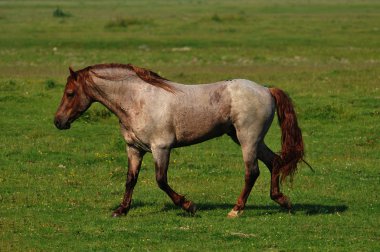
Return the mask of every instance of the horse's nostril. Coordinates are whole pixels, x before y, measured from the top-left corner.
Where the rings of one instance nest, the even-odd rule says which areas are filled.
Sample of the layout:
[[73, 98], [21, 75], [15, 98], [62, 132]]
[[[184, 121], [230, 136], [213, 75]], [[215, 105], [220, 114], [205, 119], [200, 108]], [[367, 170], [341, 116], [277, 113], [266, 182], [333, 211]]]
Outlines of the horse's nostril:
[[58, 117], [59, 118], [55, 118], [54, 121], [54, 123], [57, 128], [61, 130], [68, 129], [70, 128], [70, 122], [63, 120], [62, 119]]
[[55, 117], [54, 122], [55, 125], [59, 130], [61, 127], [60, 121], [56, 118]]

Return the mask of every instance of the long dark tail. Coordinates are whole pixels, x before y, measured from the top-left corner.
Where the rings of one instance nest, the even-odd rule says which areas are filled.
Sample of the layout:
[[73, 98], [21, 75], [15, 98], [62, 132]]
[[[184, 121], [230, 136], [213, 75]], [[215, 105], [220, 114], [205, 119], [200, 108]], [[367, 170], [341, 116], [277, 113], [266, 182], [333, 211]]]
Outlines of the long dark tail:
[[301, 130], [298, 125], [296, 116], [292, 102], [288, 95], [280, 89], [276, 88], [269, 88], [270, 91], [275, 100], [278, 118], [282, 133], [281, 142], [282, 147], [280, 155], [276, 157], [273, 164], [274, 168], [280, 171], [281, 177], [282, 183], [288, 175], [292, 180], [294, 175], [297, 170], [297, 164], [301, 161], [303, 161], [304, 151], [304, 145]]

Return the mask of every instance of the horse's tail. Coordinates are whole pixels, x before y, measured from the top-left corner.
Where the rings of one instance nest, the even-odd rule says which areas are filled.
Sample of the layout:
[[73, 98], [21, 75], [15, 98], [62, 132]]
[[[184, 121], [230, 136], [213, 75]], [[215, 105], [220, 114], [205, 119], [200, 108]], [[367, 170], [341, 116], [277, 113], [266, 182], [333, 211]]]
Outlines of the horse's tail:
[[296, 171], [298, 162], [303, 161], [304, 151], [304, 147], [301, 129], [299, 128], [296, 116], [292, 102], [288, 95], [280, 89], [276, 88], [270, 88], [270, 94], [274, 97], [277, 111], [277, 114], [282, 133], [281, 142], [282, 147], [281, 152], [279, 156], [277, 155], [273, 162], [273, 168], [280, 171], [281, 177], [281, 181], [284, 181], [286, 177], [290, 175], [291, 181]]

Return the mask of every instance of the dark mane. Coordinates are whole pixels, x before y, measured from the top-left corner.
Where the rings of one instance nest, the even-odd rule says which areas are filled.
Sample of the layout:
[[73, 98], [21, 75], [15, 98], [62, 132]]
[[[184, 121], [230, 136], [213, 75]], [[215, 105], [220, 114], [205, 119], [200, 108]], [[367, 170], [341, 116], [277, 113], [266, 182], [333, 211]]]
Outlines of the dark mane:
[[[95, 70], [111, 68], [122, 68], [133, 71], [139, 78], [145, 82], [163, 89], [169, 92], [174, 93], [175, 93], [176, 89], [171, 85], [167, 83], [167, 79], [162, 77], [158, 74], [154, 72], [147, 69], [135, 66], [131, 64], [120, 64], [113, 63], [109, 64], [101, 64], [90, 66], [86, 68], [79, 71], [78, 73], [82, 72], [88, 74], [90, 71]], [[107, 78], [103, 76], [97, 76], [101, 78], [111, 80], [113, 79]]]

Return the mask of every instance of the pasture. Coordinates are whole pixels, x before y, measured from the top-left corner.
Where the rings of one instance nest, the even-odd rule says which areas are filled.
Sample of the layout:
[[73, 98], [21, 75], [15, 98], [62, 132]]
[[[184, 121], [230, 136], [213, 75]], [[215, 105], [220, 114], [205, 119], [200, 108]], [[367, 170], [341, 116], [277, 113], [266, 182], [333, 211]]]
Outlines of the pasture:
[[[380, 2], [370, 0], [312, 0], [226, 1], [184, 0], [152, 1], [0, 1], [0, 251], [192, 251], [313, 250], [380, 251], [380, 204], [379, 200], [380, 164]], [[204, 83], [233, 78], [246, 78], [268, 86], [276, 86], [288, 92], [295, 104], [306, 147], [306, 160], [315, 168], [315, 174], [305, 165], [301, 165], [293, 183], [286, 182], [282, 189], [293, 201], [293, 213], [284, 211], [269, 198], [270, 177], [267, 168], [260, 162], [261, 174], [249, 198], [245, 212], [240, 218], [230, 219], [225, 217], [235, 203], [244, 183], [244, 167], [239, 146], [225, 136], [201, 144], [172, 151], [169, 169], [169, 183], [177, 191], [184, 194], [199, 207], [195, 217], [174, 206], [168, 197], [156, 185], [151, 154], [145, 156], [129, 215], [119, 218], [110, 218], [111, 214], [121, 201], [124, 190], [127, 161], [117, 119], [98, 104], [94, 105], [67, 131], [58, 131], [53, 124], [53, 116], [59, 104], [70, 64], [75, 70], [94, 64], [109, 62], [130, 63], [151, 69], [171, 80], [184, 83]], [[273, 150], [280, 150], [280, 132], [276, 117], [265, 141]]]

